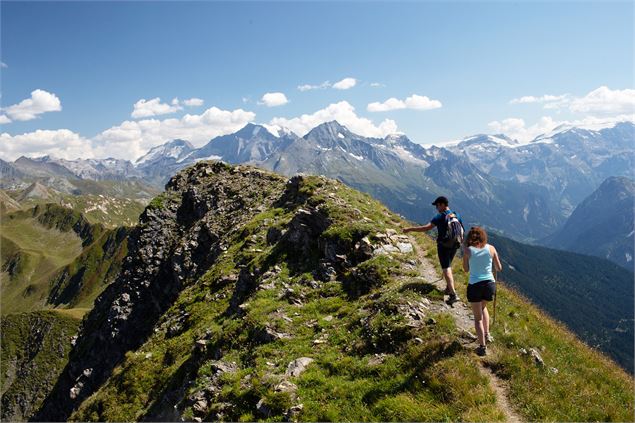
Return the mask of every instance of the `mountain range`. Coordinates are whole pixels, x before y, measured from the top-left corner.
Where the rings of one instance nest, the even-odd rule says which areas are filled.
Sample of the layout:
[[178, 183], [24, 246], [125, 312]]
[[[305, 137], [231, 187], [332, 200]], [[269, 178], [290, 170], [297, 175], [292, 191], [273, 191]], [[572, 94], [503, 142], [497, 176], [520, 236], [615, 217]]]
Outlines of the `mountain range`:
[[[198, 149], [186, 140], [174, 140], [153, 148], [134, 162], [113, 159], [63, 160], [49, 157], [33, 158], [21, 157], [12, 163], [2, 162], [2, 188], [23, 188], [34, 181], [64, 192], [102, 191], [115, 196], [127, 195], [148, 200], [153, 189], [158, 190], [177, 171], [199, 160], [216, 159], [229, 163], [248, 163], [290, 176], [296, 173], [310, 173], [336, 178], [379, 199], [395, 211], [417, 222], [427, 222], [435, 211], [428, 203], [440, 193], [449, 196], [452, 206], [463, 215], [467, 223], [484, 225], [503, 235], [524, 242], [539, 242], [560, 230], [575, 207], [608, 177], [621, 176], [632, 178], [635, 150], [632, 142], [635, 126], [629, 121], [602, 128], [561, 127], [523, 144], [502, 134], [472, 136], [443, 147], [424, 147], [400, 133], [382, 138], [364, 137], [350, 131], [335, 121], [320, 124], [301, 137], [288, 130], [250, 123], [235, 133], [214, 138]], [[106, 181], [114, 185], [106, 189], [100, 188]]]
[[541, 242], [541, 244], [564, 250], [606, 258], [628, 269], [633, 271], [634, 244], [635, 246], [634, 227], [635, 181], [625, 177], [609, 177], [590, 195], [578, 205], [562, 227], [555, 233]]

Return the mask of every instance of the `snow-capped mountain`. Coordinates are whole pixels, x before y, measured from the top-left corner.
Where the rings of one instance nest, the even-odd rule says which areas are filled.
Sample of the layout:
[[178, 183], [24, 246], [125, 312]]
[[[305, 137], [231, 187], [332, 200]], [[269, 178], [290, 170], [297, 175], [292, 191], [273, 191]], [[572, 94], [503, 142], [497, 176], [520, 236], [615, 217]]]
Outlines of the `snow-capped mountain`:
[[196, 148], [188, 141], [179, 139], [175, 139], [166, 143], [152, 148], [144, 155], [135, 161], [135, 166], [143, 168], [166, 160], [171, 159], [176, 162], [183, 160], [183, 159]]
[[622, 122], [598, 130], [573, 127], [559, 127], [549, 133], [536, 137], [531, 143], [511, 145], [488, 136], [482, 136], [466, 139], [449, 148], [457, 154], [461, 154], [489, 175], [501, 179], [533, 184], [543, 187], [549, 191], [550, 195], [564, 211], [566, 215], [570, 214], [574, 207], [610, 176], [623, 176], [632, 177], [635, 164], [635, 125], [630, 122]]
[[474, 222], [488, 225], [516, 238], [525, 239], [539, 239], [551, 234], [581, 200], [591, 193], [607, 176], [630, 176], [634, 165], [633, 124], [629, 122], [596, 129], [561, 127], [528, 143], [522, 144], [502, 134], [492, 135], [481, 134], [466, 138], [444, 148], [434, 147], [427, 148], [413, 142], [404, 134], [394, 134], [381, 138], [363, 137], [335, 121], [320, 124], [301, 138], [285, 128], [251, 124], [234, 133], [214, 138], [198, 149], [185, 140], [174, 140], [153, 148], [134, 163], [109, 159], [72, 161], [47, 158], [30, 159], [23, 157], [12, 163], [3, 162], [3, 186], [7, 186], [5, 175], [28, 175], [56, 183], [55, 188], [69, 193], [74, 187], [70, 180], [128, 179], [141, 177], [147, 183], [160, 189], [170, 177], [180, 169], [200, 160], [214, 159], [232, 163], [249, 163], [289, 175], [301, 172], [320, 174], [337, 178], [380, 199], [395, 210], [412, 219], [422, 221], [429, 218], [430, 209], [427, 205], [431, 198], [441, 193], [447, 194], [456, 206], [472, 217]]

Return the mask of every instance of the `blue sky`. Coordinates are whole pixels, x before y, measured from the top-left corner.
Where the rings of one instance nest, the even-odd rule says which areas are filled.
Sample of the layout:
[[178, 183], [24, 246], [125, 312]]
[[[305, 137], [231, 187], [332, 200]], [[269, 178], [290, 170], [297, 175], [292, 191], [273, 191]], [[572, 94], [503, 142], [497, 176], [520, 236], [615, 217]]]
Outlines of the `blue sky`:
[[[504, 131], [526, 139], [556, 123], [601, 119], [633, 113], [633, 2], [468, 2], [418, 2], [396, 3], [364, 2], [275, 3], [267, 2], [1, 2], [2, 106], [6, 116], [1, 131], [0, 157], [13, 159], [18, 154], [70, 154], [119, 155], [129, 141], [132, 156], [175, 135], [190, 134], [182, 129], [184, 114], [200, 115], [213, 106], [219, 110], [193, 138], [198, 145], [214, 134], [228, 131], [250, 118], [260, 123], [281, 123], [297, 131], [323, 118], [347, 116], [354, 128], [371, 136], [395, 128], [421, 144], [437, 143], [482, 132]], [[141, 118], [131, 118], [134, 103], [158, 97], [167, 105], [175, 98], [180, 99], [175, 112]], [[30, 97], [35, 89], [46, 92], [42, 108], [31, 116], [17, 113], [36, 104], [10, 109]], [[264, 93], [283, 93], [288, 103], [270, 108], [261, 100]], [[367, 105], [393, 98], [393, 110], [372, 112]], [[343, 91], [332, 87], [333, 83], [352, 77], [356, 85]], [[298, 85], [318, 85], [329, 80], [329, 88], [300, 91]], [[203, 106], [184, 106], [183, 99], [203, 99]], [[562, 98], [544, 101], [544, 94]], [[144, 119], [173, 121], [140, 123]], [[415, 94], [419, 101], [405, 101]], [[293, 120], [306, 113], [309, 118]], [[233, 124], [221, 122], [225, 117]]]

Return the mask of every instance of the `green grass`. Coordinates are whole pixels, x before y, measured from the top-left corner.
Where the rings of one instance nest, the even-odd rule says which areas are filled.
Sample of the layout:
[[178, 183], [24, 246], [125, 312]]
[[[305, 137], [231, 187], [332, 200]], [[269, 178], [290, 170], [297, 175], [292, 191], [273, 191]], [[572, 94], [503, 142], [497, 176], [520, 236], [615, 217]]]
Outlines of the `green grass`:
[[70, 307], [91, 308], [95, 298], [115, 276], [127, 251], [126, 229], [122, 228], [115, 230], [105, 229], [102, 225], [90, 225], [80, 213], [52, 204], [47, 204], [3, 216], [0, 225], [0, 261], [2, 268], [0, 291], [0, 307], [3, 314], [53, 307]]
[[33, 218], [23, 218], [10, 216], [2, 219], [0, 230], [2, 234], [0, 259], [5, 268], [9, 262], [14, 269], [11, 276], [6, 271], [2, 273], [2, 281], [0, 305], [3, 313], [8, 313], [29, 310], [43, 305], [48, 294], [48, 282], [60, 268], [68, 264], [82, 252], [82, 240], [73, 232], [63, 232], [59, 230], [46, 228]]
[[[510, 401], [525, 418], [534, 421], [633, 421], [635, 397], [633, 393], [635, 386], [634, 379], [609, 358], [585, 344], [560, 323], [555, 321], [516, 291], [503, 283], [499, 283], [496, 310], [496, 321], [491, 330], [496, 341], [492, 348], [493, 353], [485, 360], [498, 376], [507, 381], [510, 388]], [[461, 259], [457, 256], [452, 265], [457, 290], [462, 298], [466, 298], [467, 276], [462, 270]], [[519, 348], [537, 349], [545, 361], [545, 367], [538, 366], [527, 356], [520, 353]], [[425, 245], [433, 259], [435, 252], [433, 242], [425, 236], [417, 235], [420, 242]], [[493, 312], [493, 302], [489, 307], [491, 316]], [[550, 371], [552, 367], [557, 369], [557, 374]], [[438, 261], [434, 260], [439, 272]]]
[[42, 311], [4, 315], [0, 319], [2, 360], [0, 360], [0, 373], [2, 377], [2, 421], [19, 421], [27, 417], [36, 410], [50, 390], [67, 362], [71, 345], [70, 339], [77, 331], [82, 310], [69, 310], [64, 312], [52, 311]]
[[[309, 254], [321, 254], [317, 245], [330, 240], [349, 247], [361, 236], [391, 229], [398, 231], [407, 223], [368, 196], [341, 184], [316, 177], [306, 177], [297, 191], [306, 202], [267, 210], [227, 235], [229, 247], [200, 279], [188, 285], [156, 325], [148, 340], [137, 351], [130, 351], [105, 384], [81, 404], [70, 420], [135, 421], [173, 411], [175, 403], [183, 418], [218, 419], [214, 412], [227, 403], [222, 419], [233, 421], [281, 421], [290, 405], [304, 404], [297, 418], [304, 421], [501, 421], [505, 418], [487, 377], [479, 369], [476, 356], [460, 344], [454, 321], [448, 313], [427, 311], [437, 323], [412, 326], [399, 310], [426, 297], [432, 301], [442, 299], [442, 294], [420, 279], [409, 263], [415, 254], [394, 254], [392, 258], [380, 256], [362, 263], [335, 280], [314, 282], [310, 267], [297, 267], [297, 253], [266, 242], [269, 227], [285, 228], [300, 207], [320, 209], [332, 226], [316, 240]], [[632, 420], [633, 380], [607, 359], [594, 352], [515, 293], [502, 288], [494, 336], [498, 339], [486, 364], [509, 383], [511, 404], [528, 420]], [[239, 309], [230, 306], [239, 272], [272, 271], [277, 265], [279, 270], [259, 282], [262, 288], [246, 293]], [[303, 356], [315, 359], [300, 376], [289, 379], [297, 386], [296, 396], [275, 391], [291, 361]], [[520, 346], [540, 348], [548, 366], [558, 367], [558, 374], [543, 370], [517, 353]], [[188, 397], [214, 385], [214, 399], [207, 413], [198, 413]], [[215, 376], [213, 369], [217, 359], [237, 365], [237, 371]], [[434, 245], [428, 237], [417, 235], [418, 243], [434, 259]], [[465, 275], [456, 268], [458, 287], [465, 296]], [[351, 295], [349, 279], [368, 282]], [[173, 334], [167, 330], [185, 313], [181, 329]], [[270, 411], [267, 416], [256, 411], [256, 405], [261, 399]], [[206, 352], [197, 352], [196, 341], [206, 339]], [[266, 331], [279, 334], [279, 338], [265, 339]], [[164, 205], [158, 199], [153, 207]]]
[[[195, 340], [204, 336], [208, 341], [208, 350], [222, 349], [224, 361], [237, 363], [239, 371], [222, 376], [216, 402], [235, 404], [227, 416], [228, 420], [281, 419], [284, 411], [295, 402], [287, 393], [274, 392], [289, 362], [301, 356], [313, 357], [316, 361], [295, 381], [304, 408], [299, 418], [303, 420], [455, 420], [460, 419], [501, 420], [503, 416], [485, 379], [477, 370], [471, 357], [457, 347], [452, 321], [437, 315], [438, 325], [412, 329], [394, 312], [406, 298], [419, 298], [415, 292], [401, 293], [398, 279], [411, 276], [400, 267], [412, 255], [379, 256], [359, 266], [364, 273], [380, 279], [380, 283], [366, 287], [365, 294], [350, 298], [342, 281], [321, 282], [320, 288], [311, 288], [306, 282], [312, 275], [291, 272], [285, 257], [263, 242], [269, 227], [289, 223], [295, 210], [273, 209], [258, 215], [243, 228], [237, 229], [229, 248], [199, 282], [188, 287], [156, 326], [160, 329], [137, 351], [130, 352], [105, 385], [84, 403], [71, 418], [77, 420], [137, 420], [161, 410], [163, 393], [188, 382], [189, 395], [209, 384], [213, 360], [209, 355], [199, 356], [193, 352]], [[349, 241], [369, 233], [371, 228], [360, 231], [351, 223], [359, 219], [359, 209], [372, 208], [379, 223], [374, 229], [393, 227], [400, 219], [366, 196], [337, 183], [338, 196], [348, 198], [344, 205], [333, 202], [326, 191], [334, 186], [308, 178], [308, 186], [300, 189], [327, 210], [334, 229], [322, 235], [330, 239], [336, 237]], [[234, 285], [221, 282], [229, 275], [239, 273], [235, 263], [271, 263], [269, 256], [275, 257], [281, 270], [270, 280], [277, 288], [257, 290], [248, 297], [242, 308], [244, 315], [226, 315]], [[190, 313], [184, 330], [170, 339], [165, 332], [171, 318], [182, 312]], [[272, 342], [260, 342], [258, 336], [266, 327], [287, 335]], [[272, 413], [267, 417], [256, 413], [255, 404], [262, 398]], [[291, 297], [280, 295], [283, 282], [293, 290]], [[377, 353], [385, 354], [384, 361], [369, 365]], [[193, 416], [192, 406], [184, 406], [185, 419]], [[294, 305], [293, 296], [301, 299], [303, 306]], [[424, 339], [423, 345], [414, 341], [415, 336]], [[352, 231], [338, 229], [348, 225]]]

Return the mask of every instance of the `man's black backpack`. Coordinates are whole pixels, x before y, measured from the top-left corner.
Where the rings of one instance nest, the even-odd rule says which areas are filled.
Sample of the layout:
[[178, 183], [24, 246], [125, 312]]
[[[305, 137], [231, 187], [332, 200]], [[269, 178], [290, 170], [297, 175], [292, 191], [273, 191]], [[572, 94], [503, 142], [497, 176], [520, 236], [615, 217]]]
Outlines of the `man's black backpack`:
[[459, 246], [463, 242], [464, 234], [464, 228], [462, 224], [455, 213], [452, 212], [445, 215], [445, 222], [446, 228], [445, 235], [440, 241], [441, 245], [448, 248], [455, 247]]

